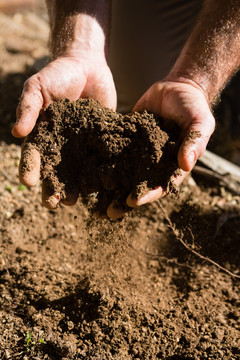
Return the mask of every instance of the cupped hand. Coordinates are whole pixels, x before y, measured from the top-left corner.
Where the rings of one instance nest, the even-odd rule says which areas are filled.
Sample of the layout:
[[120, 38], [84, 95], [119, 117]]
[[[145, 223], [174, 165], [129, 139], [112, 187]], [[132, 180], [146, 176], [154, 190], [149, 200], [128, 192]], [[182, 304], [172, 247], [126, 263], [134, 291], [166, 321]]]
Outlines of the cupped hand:
[[[68, 56], [57, 58], [36, 74], [31, 77], [25, 82], [21, 98], [17, 110], [17, 120], [12, 130], [12, 134], [16, 137], [25, 137], [31, 132], [35, 125], [40, 111], [48, 106], [52, 102], [62, 98], [67, 98], [71, 100], [76, 100], [82, 97], [86, 98], [90, 97], [96, 100], [100, 100], [104, 106], [111, 108], [115, 110], [116, 106], [116, 92], [111, 72], [104, 58], [87, 59]], [[19, 170], [20, 181], [27, 186], [35, 186], [40, 176], [40, 154], [35, 148], [30, 151], [26, 140], [22, 148], [22, 153]], [[56, 208], [61, 201], [66, 205], [72, 205], [77, 201], [78, 194], [73, 192], [67, 195], [66, 199], [61, 199], [59, 194], [54, 194], [50, 193], [48, 188], [43, 184], [42, 198], [44, 206], [50, 209]]]
[[[145, 110], [159, 115], [164, 119], [166, 123], [174, 121], [180, 128], [179, 136], [181, 141], [181, 145], [178, 154], [178, 163], [181, 170], [181, 175], [177, 176], [174, 181], [178, 187], [185, 177], [193, 168], [197, 160], [204, 152], [210, 137], [214, 130], [215, 125], [215, 121], [210, 109], [206, 95], [199, 85], [189, 80], [183, 81], [166, 81], [157, 82], [150, 87], [133, 108], [133, 111], [141, 112]], [[130, 193], [126, 201], [128, 206], [133, 208], [156, 200], [165, 195], [164, 189], [160, 186], [139, 199], [134, 199]], [[108, 216], [115, 219], [121, 217], [124, 213], [122, 209], [114, 207], [114, 204], [111, 204], [108, 209]], [[198, 135], [191, 140], [189, 135], [194, 133]]]

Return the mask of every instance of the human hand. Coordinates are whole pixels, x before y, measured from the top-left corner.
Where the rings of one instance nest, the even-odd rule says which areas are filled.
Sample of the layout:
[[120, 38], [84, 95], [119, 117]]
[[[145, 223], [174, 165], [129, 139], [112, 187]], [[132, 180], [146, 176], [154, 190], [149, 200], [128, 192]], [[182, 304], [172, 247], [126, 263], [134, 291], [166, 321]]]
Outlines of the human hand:
[[[181, 128], [179, 136], [181, 141], [181, 145], [178, 154], [178, 163], [181, 170], [181, 175], [175, 177], [174, 183], [178, 186], [183, 180], [187, 174], [191, 171], [199, 157], [204, 153], [209, 139], [215, 127], [215, 121], [208, 104], [207, 98], [203, 90], [195, 83], [189, 80], [185, 82], [181, 81], [165, 81], [157, 82], [150, 87], [133, 108], [133, 111], [141, 112], [144, 110], [160, 115], [167, 123], [173, 121]], [[134, 199], [130, 193], [126, 201], [128, 206], [133, 208], [153, 201], [165, 195], [165, 190], [161, 186], [151, 191], [139, 199]], [[124, 213], [122, 209], [116, 208], [111, 203], [107, 212], [109, 217], [115, 219], [121, 217]], [[189, 136], [193, 131], [197, 135], [194, 140], [190, 140]]]
[[[67, 98], [71, 100], [76, 100], [81, 97], [90, 97], [96, 100], [100, 100], [102, 104], [115, 110], [116, 106], [116, 92], [112, 76], [110, 70], [107, 65], [105, 59], [101, 58], [87, 59], [67, 56], [69, 57], [60, 57], [50, 63], [39, 72], [28, 79], [24, 85], [23, 91], [17, 111], [17, 121], [13, 128], [12, 132], [15, 137], [25, 137], [31, 132], [37, 120], [40, 111], [48, 106], [52, 102], [62, 98]], [[36, 185], [40, 175], [40, 153], [35, 149], [29, 150], [27, 140], [22, 147], [22, 155], [19, 168], [19, 174], [20, 180], [24, 185], [32, 187]], [[66, 205], [71, 205], [75, 203], [78, 197], [76, 192], [67, 195], [65, 199], [61, 199], [59, 194], [52, 194], [47, 186], [43, 182], [42, 195], [42, 201], [44, 206], [50, 209], [56, 208], [61, 201]]]

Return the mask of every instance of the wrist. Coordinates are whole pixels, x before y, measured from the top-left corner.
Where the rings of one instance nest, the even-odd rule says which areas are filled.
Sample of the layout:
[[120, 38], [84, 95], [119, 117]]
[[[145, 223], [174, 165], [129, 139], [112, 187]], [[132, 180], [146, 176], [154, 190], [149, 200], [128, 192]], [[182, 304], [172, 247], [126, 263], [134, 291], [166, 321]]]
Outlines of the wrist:
[[50, 48], [51, 58], [54, 59], [65, 56], [89, 58], [105, 58], [105, 35], [103, 30], [96, 20], [96, 19], [86, 14], [82, 14], [78, 15], [74, 15], [67, 19], [65, 25], [60, 28], [53, 27], [50, 38]]
[[189, 67], [185, 66], [182, 70], [181, 68], [176, 68], [174, 65], [174, 67], [166, 77], [164, 81], [186, 84], [193, 87], [198, 90], [202, 92], [208, 104], [212, 103], [216, 95], [212, 95], [215, 93], [210, 88], [208, 79], [207, 78], [204, 74], [201, 74], [201, 72], [197, 73]]
[[180, 77], [192, 81], [200, 87], [206, 95], [207, 100], [211, 104], [215, 104], [218, 99], [221, 92], [229, 80], [238, 69], [240, 62], [240, 44], [239, 40], [240, 36], [239, 20], [240, 14], [240, 5], [238, 1], [230, 1], [224, 0], [222, 1], [212, 0], [210, 1], [205, 1], [197, 22], [171, 72], [171, 77]]
[[81, 44], [77, 42], [75, 42], [60, 51], [55, 51], [50, 49], [50, 57], [51, 61], [61, 58], [70, 58], [77, 61], [82, 61], [86, 60], [90, 62], [105, 62], [106, 64], [106, 58], [105, 51], [87, 48], [88, 47], [84, 45], [86, 44]]

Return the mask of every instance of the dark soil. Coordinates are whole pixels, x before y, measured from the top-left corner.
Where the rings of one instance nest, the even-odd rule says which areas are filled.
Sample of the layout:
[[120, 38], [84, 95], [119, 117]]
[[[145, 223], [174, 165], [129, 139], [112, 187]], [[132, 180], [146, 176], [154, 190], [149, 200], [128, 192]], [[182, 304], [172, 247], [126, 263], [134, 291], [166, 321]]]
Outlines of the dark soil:
[[[0, 160], [0, 326], [0, 360], [73, 360], [77, 359], [92, 360], [153, 360], [157, 359], [166, 360], [235, 360], [240, 359], [239, 280], [210, 263], [202, 260], [186, 249], [169, 226], [169, 222], [157, 202], [133, 211], [120, 222], [93, 219], [80, 200], [74, 207], [60, 207], [56, 212], [45, 209], [40, 202], [41, 185], [31, 189], [19, 185], [17, 169], [20, 157], [20, 147], [10, 135], [10, 128], [15, 119], [14, 113], [26, 74], [35, 70], [35, 59], [47, 54], [47, 33], [41, 11], [19, 13], [14, 16], [0, 14], [1, 35], [0, 70]], [[161, 205], [177, 231], [183, 235], [183, 240], [193, 249], [217, 262], [235, 275], [239, 275], [240, 253], [239, 245], [240, 231], [240, 198], [220, 186], [212, 186], [206, 178], [188, 177], [181, 188], [181, 199], [169, 196], [161, 200]], [[19, 49], [13, 53], [5, 43], [11, 41], [11, 48]], [[223, 154], [227, 144], [223, 141], [220, 148]]]
[[100, 102], [89, 99], [81, 99], [76, 101], [62, 100], [52, 104], [42, 113], [32, 133], [26, 140], [23, 153], [25, 160], [23, 164], [23, 171], [28, 171], [31, 166], [28, 161], [30, 152], [33, 146], [39, 150], [42, 164], [41, 177], [50, 189], [49, 193], [59, 193], [63, 200], [69, 192], [79, 192], [84, 202], [91, 193], [97, 193], [95, 200], [95, 208], [100, 212], [105, 213], [108, 206], [112, 201], [117, 206], [124, 206], [127, 197], [131, 191], [135, 197], [144, 196], [149, 189], [153, 189], [161, 185], [167, 193], [173, 190], [172, 178], [180, 172], [177, 162], [178, 147], [176, 143], [176, 131], [169, 134], [162, 130], [164, 122], [159, 118], [145, 112], [124, 116], [102, 106]]

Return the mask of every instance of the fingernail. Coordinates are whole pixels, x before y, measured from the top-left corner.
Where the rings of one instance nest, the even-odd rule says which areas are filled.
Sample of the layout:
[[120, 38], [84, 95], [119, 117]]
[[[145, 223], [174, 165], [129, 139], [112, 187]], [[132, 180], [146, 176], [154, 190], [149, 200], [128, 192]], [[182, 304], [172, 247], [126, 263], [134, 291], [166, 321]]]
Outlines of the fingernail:
[[134, 208], [138, 206], [137, 203], [137, 199], [134, 197], [133, 196], [131, 193], [127, 198], [126, 202], [127, 206], [132, 207], [130, 208]]
[[107, 215], [110, 219], [115, 220], [120, 218], [124, 216], [124, 210], [119, 207], [115, 207], [114, 203], [111, 203], [108, 208], [107, 211]]
[[188, 156], [188, 159], [191, 167], [192, 169], [195, 164], [196, 160], [196, 156], [194, 151], [191, 151]]

